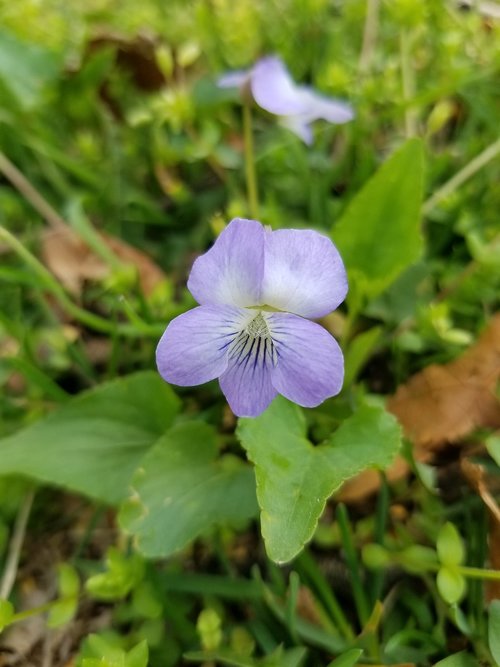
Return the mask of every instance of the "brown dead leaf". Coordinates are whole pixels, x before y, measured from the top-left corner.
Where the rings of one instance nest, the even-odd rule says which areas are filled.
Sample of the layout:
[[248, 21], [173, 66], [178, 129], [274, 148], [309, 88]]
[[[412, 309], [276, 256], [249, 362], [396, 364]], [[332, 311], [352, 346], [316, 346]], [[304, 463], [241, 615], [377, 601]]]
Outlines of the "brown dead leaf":
[[[79, 295], [86, 281], [101, 281], [109, 275], [110, 269], [109, 265], [99, 256], [69, 227], [54, 229], [49, 229], [42, 235], [42, 257], [46, 265], [68, 291], [75, 295]], [[100, 233], [101, 239], [115, 255], [119, 259], [125, 264], [130, 264], [136, 267], [141, 287], [146, 295], [150, 294], [156, 285], [165, 278], [165, 274], [147, 255], [119, 239], [104, 233]]]
[[496, 387], [500, 374], [500, 314], [496, 314], [477, 342], [455, 361], [444, 365], [431, 365], [411, 378], [407, 383], [399, 387], [395, 395], [388, 400], [387, 407], [400, 421], [408, 437], [413, 441], [417, 448], [434, 449], [446, 443], [455, 442], [480, 427], [500, 427], [500, 403], [495, 394]]
[[137, 270], [141, 287], [145, 295], [149, 295], [159, 283], [163, 281], [166, 276], [162, 270], [148, 255], [118, 238], [111, 236], [107, 234], [101, 233], [102, 239], [114, 253], [123, 263], [134, 265]]
[[[360, 503], [380, 488], [380, 475], [378, 471], [374, 470], [366, 470], [345, 482], [336, 498], [341, 502], [349, 504]], [[408, 464], [403, 458], [398, 456], [390, 467], [386, 470], [386, 477], [389, 482], [395, 482], [406, 477], [409, 474], [410, 468]]]
[[[433, 450], [447, 443], [455, 442], [479, 427], [500, 427], [500, 402], [494, 393], [500, 374], [500, 313], [492, 318], [489, 325], [477, 342], [455, 361], [444, 365], [431, 365], [411, 378], [406, 384], [399, 387], [395, 395], [388, 400], [387, 407], [400, 421], [407, 435], [415, 444], [415, 459], [422, 462], [428, 461]], [[339, 500], [348, 503], [360, 503], [379, 489], [380, 479], [377, 471], [367, 470], [345, 483], [338, 496]], [[409, 467], [402, 458], [397, 458], [387, 472], [388, 481], [395, 481], [405, 478], [409, 471]]]

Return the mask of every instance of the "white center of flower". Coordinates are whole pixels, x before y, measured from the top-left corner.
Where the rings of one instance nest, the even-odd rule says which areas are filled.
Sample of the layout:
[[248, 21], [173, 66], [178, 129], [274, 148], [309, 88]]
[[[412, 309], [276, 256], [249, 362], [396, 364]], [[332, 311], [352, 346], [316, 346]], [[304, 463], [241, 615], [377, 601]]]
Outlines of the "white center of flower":
[[267, 322], [262, 312], [258, 312], [256, 315], [236, 337], [230, 350], [229, 355], [238, 364], [253, 364], [254, 369], [258, 366], [264, 366], [268, 365], [276, 366], [278, 360], [278, 356], [272, 336]]

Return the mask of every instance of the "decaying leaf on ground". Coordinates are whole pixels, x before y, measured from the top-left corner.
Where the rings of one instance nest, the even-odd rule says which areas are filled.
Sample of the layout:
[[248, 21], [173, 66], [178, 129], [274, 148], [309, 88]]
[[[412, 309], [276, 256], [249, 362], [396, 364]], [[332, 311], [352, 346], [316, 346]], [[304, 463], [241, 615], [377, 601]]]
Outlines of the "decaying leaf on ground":
[[[103, 258], [99, 256], [69, 227], [46, 230], [42, 238], [42, 256], [45, 263], [50, 270], [60, 281], [68, 291], [75, 295], [80, 295], [85, 281], [103, 281], [109, 274], [111, 269], [109, 265]], [[163, 271], [143, 252], [131, 246], [120, 239], [104, 233], [100, 231], [99, 235], [103, 243], [112, 251], [114, 255], [126, 265], [131, 265], [135, 267], [142, 290], [148, 296], [165, 277]]]
[[[500, 314], [496, 314], [476, 343], [455, 360], [445, 365], [430, 365], [399, 387], [395, 394], [387, 402], [387, 407], [400, 421], [409, 440], [413, 443], [415, 460], [423, 462], [428, 461], [434, 451], [449, 443], [456, 443], [478, 428], [500, 428], [500, 402], [495, 393], [500, 374]], [[379, 488], [380, 478], [374, 471], [366, 471], [350, 481], [341, 490], [340, 497], [343, 502], [360, 502]], [[390, 482], [406, 477], [410, 467], [400, 458], [385, 472]]]
[[475, 344], [456, 360], [444, 365], [433, 364], [416, 374], [405, 384], [399, 387], [395, 395], [387, 403], [388, 408], [400, 421], [408, 438], [412, 441], [416, 448], [434, 449], [446, 443], [456, 442], [478, 428], [483, 427], [500, 428], [500, 403], [495, 393], [500, 373], [500, 314], [497, 314]]

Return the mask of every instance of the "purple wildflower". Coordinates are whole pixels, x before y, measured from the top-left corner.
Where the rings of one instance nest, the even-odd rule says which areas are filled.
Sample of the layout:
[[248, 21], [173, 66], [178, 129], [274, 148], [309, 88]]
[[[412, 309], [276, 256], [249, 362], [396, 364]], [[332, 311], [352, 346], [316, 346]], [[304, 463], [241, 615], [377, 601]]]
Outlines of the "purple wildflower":
[[265, 110], [281, 117], [282, 124], [292, 131], [308, 145], [312, 143], [313, 136], [310, 125], [314, 120], [323, 119], [331, 123], [340, 124], [350, 121], [354, 116], [353, 110], [349, 104], [319, 94], [309, 87], [295, 84], [283, 62], [277, 56], [270, 56], [260, 59], [251, 70], [230, 72], [219, 78], [218, 85], [225, 88], [249, 86], [256, 103]]
[[314, 407], [341, 390], [343, 379], [343, 356], [337, 342], [324, 328], [306, 318], [320, 318], [335, 309], [346, 298], [347, 278], [341, 257], [329, 238], [311, 230], [268, 230], [255, 220], [234, 219], [224, 230], [211, 248], [194, 262], [187, 287], [201, 305], [177, 317], [169, 324], [158, 345], [157, 364], [160, 373], [166, 381], [183, 386], [198, 385], [217, 378], [232, 410], [238, 416], [256, 416], [263, 412], [278, 393], [305, 407]]

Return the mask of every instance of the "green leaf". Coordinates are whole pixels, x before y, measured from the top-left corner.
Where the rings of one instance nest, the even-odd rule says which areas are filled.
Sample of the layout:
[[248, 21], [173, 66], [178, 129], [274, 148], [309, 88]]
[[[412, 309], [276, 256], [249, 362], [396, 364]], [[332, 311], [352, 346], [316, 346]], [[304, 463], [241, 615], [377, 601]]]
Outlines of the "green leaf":
[[331, 233], [345, 261], [348, 273], [366, 296], [373, 297], [379, 294], [398, 277], [403, 270], [418, 259], [422, 251], [422, 238], [420, 228], [420, 215], [423, 192], [423, 151], [420, 139], [410, 139], [381, 167], [349, 204], [346, 211]]
[[254, 463], [257, 482], [257, 496], [261, 511], [261, 527], [269, 558], [279, 563], [290, 561], [311, 538], [328, 497], [346, 480], [367, 468], [375, 467], [384, 468], [390, 464], [400, 445], [401, 433], [396, 419], [380, 407], [362, 406], [321, 446], [314, 447], [306, 438], [306, 425], [302, 410], [279, 396], [260, 417], [253, 419], [240, 419], [237, 433], [250, 460]]
[[120, 525], [135, 536], [137, 547], [146, 557], [164, 557], [183, 548], [192, 540], [216, 524], [240, 522], [256, 515], [257, 511], [254, 477], [251, 468], [229, 455], [216, 462], [217, 446], [214, 431], [206, 424], [199, 422], [179, 424], [165, 434], [145, 457], [135, 475], [132, 484], [135, 493], [122, 507], [120, 514]]
[[86, 657], [82, 656], [82, 667], [147, 667], [148, 663], [149, 655], [148, 645], [146, 640], [142, 641], [134, 647], [127, 653], [119, 647], [109, 643], [105, 638], [98, 635], [91, 634], [87, 637], [83, 650]]
[[127, 596], [133, 588], [139, 584], [142, 580], [144, 575], [144, 561], [139, 555], [134, 554], [128, 557], [112, 546], [108, 551], [106, 557], [106, 564], [107, 568], [106, 572], [100, 573], [93, 576], [88, 579], [85, 586], [90, 595], [97, 599], [109, 601], [121, 599]]
[[497, 664], [500, 665], [500, 600], [494, 600], [490, 605], [489, 610], [488, 633], [488, 641], [491, 654]]
[[51, 608], [48, 616], [47, 623], [48, 627], [55, 628], [66, 624], [75, 616], [78, 606], [78, 597], [80, 590], [80, 580], [77, 572], [69, 563], [61, 563], [58, 567], [58, 588], [61, 599], [56, 602]]
[[486, 446], [488, 451], [490, 455], [494, 460], [499, 467], [500, 465], [500, 436], [496, 435], [490, 435], [486, 440]]
[[0, 599], [0, 633], [7, 626], [9, 625], [13, 618], [15, 613], [13, 605], [9, 601], [4, 599]]
[[172, 423], [179, 408], [179, 401], [169, 386], [154, 372], [143, 372], [116, 380], [84, 393], [68, 402], [56, 412], [13, 435], [0, 441], [0, 474], [20, 474], [43, 482], [62, 486], [108, 503], [116, 503], [125, 497], [131, 477], [143, 456]]
[[441, 660], [437, 663], [435, 663], [433, 667], [478, 667], [478, 663], [474, 656], [469, 653], [465, 651], [461, 651], [461, 652], [453, 654]]
[[0, 30], [0, 80], [14, 97], [19, 105], [25, 108], [29, 108], [40, 102], [40, 95], [46, 84], [54, 80], [59, 73], [60, 67], [58, 60], [51, 52], [35, 44], [20, 41], [13, 35], [4, 30]]
[[125, 662], [125, 667], [147, 667], [148, 663], [149, 655], [148, 645], [146, 640], [143, 640], [129, 651], [126, 657]]
[[436, 581], [439, 592], [444, 601], [452, 605], [460, 601], [466, 590], [466, 580], [455, 568], [444, 566], [439, 569]]
[[350, 343], [345, 355], [345, 369], [344, 386], [347, 387], [353, 382], [364, 365], [369, 358], [374, 348], [381, 337], [382, 331], [382, 327], [376, 326], [356, 336], [352, 342]]
[[447, 522], [441, 529], [438, 535], [436, 546], [437, 546], [437, 551], [440, 562], [448, 566], [455, 566], [463, 563], [465, 556], [465, 552], [463, 542], [456, 528], [451, 522]]
[[352, 667], [356, 664], [363, 653], [363, 649], [351, 649], [346, 652], [329, 663], [328, 667]]

